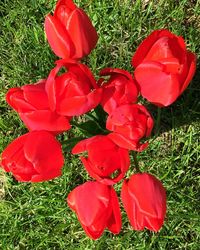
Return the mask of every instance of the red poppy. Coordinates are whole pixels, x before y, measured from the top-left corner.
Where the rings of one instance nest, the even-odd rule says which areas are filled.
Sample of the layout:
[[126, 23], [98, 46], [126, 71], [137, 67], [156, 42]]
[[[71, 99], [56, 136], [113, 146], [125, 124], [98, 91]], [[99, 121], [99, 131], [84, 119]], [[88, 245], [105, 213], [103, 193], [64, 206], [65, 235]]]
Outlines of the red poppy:
[[40, 130], [44, 130], [52, 132], [56, 132], [56, 133], [65, 131], [71, 128], [69, 121], [69, 117], [65, 117], [60, 115], [55, 112], [50, 110], [49, 104], [48, 97], [45, 91], [45, 84], [46, 80], [42, 80], [38, 82], [39, 83], [26, 85], [21, 87], [14, 88], [10, 88], [6, 96], [6, 100], [11, 107], [15, 109], [18, 113], [20, 117], [28, 128], [32, 131]]
[[122, 187], [121, 196], [124, 207], [127, 213], [129, 219], [132, 226], [135, 230], [144, 230], [144, 228], [157, 232], [162, 226], [164, 222], [166, 211], [166, 194], [165, 189], [160, 181], [150, 174], [146, 173], [141, 173], [143, 174], [138, 173], [131, 176], [129, 180], [125, 180]]
[[110, 76], [109, 80], [105, 81], [102, 77], [99, 82], [102, 84], [103, 93], [102, 96], [101, 104], [103, 108], [107, 113], [111, 113], [115, 108], [123, 104], [129, 104], [137, 102], [138, 90], [135, 81], [129, 72], [121, 69], [117, 69], [108, 68], [104, 69], [100, 72], [101, 77], [102, 76]]
[[129, 104], [120, 106], [113, 111], [108, 117], [106, 125], [106, 129], [113, 131], [113, 133], [109, 134], [108, 137], [119, 146], [130, 150], [141, 151], [145, 149], [148, 145], [148, 143], [140, 144], [140, 139], [150, 136], [153, 126], [153, 120], [151, 116], [147, 110], [143, 105], [137, 104]]
[[168, 106], [174, 102], [182, 93], [186, 89], [195, 73], [196, 65], [196, 58], [195, 54], [187, 50], [185, 43], [182, 37], [177, 36], [167, 30], [156, 30], [149, 35], [139, 46], [135, 54], [132, 59], [132, 65], [136, 68], [134, 74], [137, 81], [140, 87], [141, 95], [149, 101], [159, 106]]
[[121, 226], [121, 215], [119, 206], [119, 202], [115, 190], [110, 186], [104, 185], [98, 182], [89, 181], [75, 188], [68, 196], [67, 200], [68, 204], [73, 211], [75, 211], [80, 222], [87, 235], [94, 240], [99, 238], [102, 234], [107, 227], [112, 233], [117, 234], [120, 232]]
[[129, 155], [128, 150], [121, 148], [111, 141], [108, 136], [98, 135], [81, 141], [72, 149], [72, 153], [75, 154], [86, 152], [88, 153], [88, 157], [81, 157], [81, 160], [89, 174], [98, 181], [104, 184], [111, 185], [119, 181], [123, 178], [129, 167], [130, 163]]
[[48, 41], [51, 47], [55, 54], [61, 58], [66, 59], [70, 58], [73, 59], [80, 59], [85, 56], [89, 54], [96, 45], [98, 38], [97, 33], [90, 20], [86, 13], [75, 5], [72, 0], [59, 0], [56, 5], [55, 11], [53, 16], [49, 14], [46, 16], [45, 23], [45, 30]]
[[39, 182], [49, 180], [57, 177], [61, 175], [61, 169], [64, 163], [64, 158], [62, 154], [62, 150], [60, 144], [51, 133], [44, 131], [33, 131], [19, 137], [9, 144], [2, 154], [1, 166], [5, 169], [6, 172], [11, 172], [18, 181], [29, 182]]
[[[96, 107], [99, 103], [101, 99], [102, 89], [98, 88], [97, 84], [89, 68], [83, 64], [78, 63], [74, 61], [58, 60], [56, 62], [56, 66], [50, 73], [47, 80], [46, 85], [46, 90], [49, 100], [50, 109], [61, 115], [68, 116], [77, 116], [85, 113]], [[63, 66], [67, 71], [59, 76], [58, 73]]]

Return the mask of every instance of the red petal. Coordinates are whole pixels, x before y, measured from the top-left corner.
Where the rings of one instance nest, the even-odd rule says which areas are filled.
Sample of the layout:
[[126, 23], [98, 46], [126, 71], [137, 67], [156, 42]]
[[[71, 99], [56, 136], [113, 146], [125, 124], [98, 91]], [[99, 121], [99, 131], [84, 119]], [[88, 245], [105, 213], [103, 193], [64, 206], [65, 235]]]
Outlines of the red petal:
[[101, 183], [102, 179], [94, 170], [94, 166], [93, 165], [89, 159], [84, 157], [80, 157], [81, 160], [83, 164], [89, 175], [100, 183]]
[[85, 96], [78, 96], [66, 99], [60, 100], [60, 101], [57, 106], [57, 112], [62, 115], [69, 116], [77, 116], [85, 113], [96, 107], [99, 104], [101, 97], [102, 90], [100, 89], [95, 89], [97, 90], [93, 90], [92, 92]]
[[[120, 165], [119, 149], [112, 141], [105, 136], [105, 140], [100, 141], [95, 143], [91, 143], [88, 147], [88, 156], [93, 163], [105, 169], [104, 171], [102, 169], [102, 172], [105, 172], [104, 174], [109, 175], [110, 174], [115, 170], [120, 168], [121, 164]], [[109, 156], [109, 157], [106, 156], [110, 155]]]
[[102, 233], [103, 235], [104, 228], [101, 229], [103, 230], [97, 231], [91, 230], [90, 228], [85, 226], [82, 224], [82, 226], [86, 233], [91, 239], [95, 240], [101, 237]]
[[70, 16], [71, 12], [78, 7], [72, 2], [74, 1], [70, 0], [58, 0], [56, 6], [54, 13], [54, 16], [59, 19], [64, 26], [68, 25], [67, 24], [67, 21]]
[[86, 151], [87, 149], [87, 145], [89, 141], [90, 143], [91, 138], [89, 138], [84, 140], [83, 140], [77, 143], [73, 148], [71, 152], [73, 154], [78, 154]]
[[68, 119], [66, 117], [57, 115], [57, 114], [52, 112], [48, 110], [40, 110], [31, 112], [23, 113], [19, 113], [20, 117], [26, 125], [31, 131], [35, 131], [44, 130], [52, 132], [63, 132], [68, 130], [72, 127], [71, 126]]
[[[89, 181], [75, 188], [68, 196], [67, 201], [69, 206], [76, 212], [81, 223], [82, 224], [88, 227], [94, 226], [95, 228], [95, 221], [98, 216], [99, 218], [99, 215], [103, 215], [107, 209], [109, 204], [110, 192], [109, 188], [105, 185], [96, 182]], [[104, 221], [104, 218], [101, 218], [102, 222], [102, 224], [106, 224], [106, 221]]]
[[67, 63], [65, 64], [69, 71], [74, 73], [79, 81], [84, 82], [91, 88], [98, 88], [98, 86], [94, 77], [91, 71], [86, 65], [80, 63], [74, 62], [76, 63]]
[[131, 104], [133, 105], [127, 104], [123, 104], [125, 105], [120, 105], [113, 113], [109, 115], [106, 126], [108, 128], [106, 129], [112, 130], [116, 128], [114, 127], [120, 126], [124, 126], [125, 124], [129, 124], [134, 122], [136, 116], [138, 116], [139, 109], [137, 104]]
[[72, 0], [58, 0], [56, 4], [56, 6], [55, 13], [59, 7], [63, 5], [72, 10], [76, 8], [77, 7]]
[[53, 16], [49, 15], [47, 15], [45, 19], [44, 28], [45, 26], [45, 32], [49, 43], [52, 49], [56, 55], [62, 58], [69, 58], [73, 56], [75, 52], [74, 44], [73, 44], [69, 35], [67, 31], [61, 22]]
[[101, 103], [104, 109], [107, 113], [111, 113], [116, 107], [124, 104], [136, 102], [137, 101], [138, 91], [136, 84], [136, 83], [133, 79], [130, 73], [124, 70], [118, 69], [106, 68], [101, 71], [100, 74], [103, 75], [108, 76], [106, 75], [111, 75], [110, 79], [103, 86], [103, 94], [102, 98]]
[[133, 201], [129, 194], [128, 187], [128, 180], [124, 180], [121, 191], [121, 197], [123, 205], [128, 217], [131, 224], [135, 229], [135, 227], [136, 223], [134, 213], [135, 207], [134, 209], [135, 204], [134, 203], [134, 199]]
[[191, 52], [188, 52], [187, 57], [188, 71], [187, 76], [181, 88], [181, 92], [180, 90], [181, 93], [186, 89], [193, 77], [195, 73], [196, 69], [196, 61], [197, 59], [195, 54]]
[[127, 149], [136, 151], [140, 152], [144, 150], [148, 145], [148, 142], [143, 144], [139, 144], [139, 143], [133, 140], [131, 140], [125, 137], [124, 136], [117, 133], [111, 133], [107, 135], [114, 143], [120, 147]]
[[57, 94], [57, 99], [66, 99], [73, 98], [77, 96], [84, 96], [88, 94], [91, 90], [90, 86], [85, 82], [81, 80], [77, 79], [76, 75], [75, 75], [71, 72], [67, 72], [56, 78]]
[[112, 207], [112, 213], [108, 221], [107, 226], [110, 231], [115, 234], [118, 234], [120, 232], [122, 224], [121, 218], [121, 214], [119, 205], [119, 201], [116, 193], [114, 189], [112, 187], [111, 190], [110, 206]]
[[27, 134], [24, 135], [19, 137], [13, 141], [6, 147], [2, 153], [1, 162], [2, 167], [6, 170], [4, 171], [10, 172], [10, 167], [12, 167], [12, 162], [16, 161], [15, 160], [15, 155], [17, 154], [20, 158], [24, 156], [23, 150], [23, 146], [27, 138]]
[[154, 126], [154, 121], [152, 117], [150, 115], [147, 119], [147, 124], [146, 137], [149, 137], [151, 134], [152, 130]]
[[121, 170], [123, 174], [124, 176], [127, 171], [128, 171], [130, 164], [129, 151], [125, 149], [121, 148], [119, 148], [119, 152], [118, 150], [120, 156], [121, 164]]
[[32, 163], [27, 160], [24, 155], [24, 145], [27, 139], [28, 134], [26, 134], [16, 139], [10, 144], [7, 147], [3, 152], [2, 155], [2, 159], [1, 164], [5, 171], [10, 172], [11, 172], [18, 181], [30, 181], [32, 176], [32, 175], [37, 174], [37, 172], [33, 167]]
[[139, 85], [140, 85], [141, 91], [142, 96], [148, 100], [149, 101], [159, 106], [167, 106], [171, 104], [176, 100], [180, 93], [180, 86], [177, 75], [173, 74], [169, 74], [164, 72], [164, 67], [162, 64], [155, 62], [146, 62], [141, 64], [136, 68], [135, 73], [135, 77]]
[[115, 87], [113, 86], [109, 86], [107, 87], [103, 87], [102, 90], [103, 91], [102, 94], [101, 104], [103, 108], [106, 112], [110, 114], [117, 106], [117, 103], [115, 99], [111, 97], [114, 95], [115, 91]]
[[52, 169], [52, 170], [47, 173], [48, 174], [43, 174], [33, 175], [31, 179], [31, 182], [42, 182], [51, 180], [60, 176], [61, 176], [62, 173], [60, 173], [62, 172], [57, 170], [59, 169]]
[[160, 230], [163, 225], [164, 221], [164, 219], [151, 218], [146, 216], [145, 218], [144, 216], [144, 223], [146, 228], [152, 231], [157, 232]]
[[56, 178], [57, 176], [61, 175], [61, 169], [63, 165], [64, 161], [64, 157], [63, 157], [60, 143], [55, 139], [53, 135], [45, 131], [35, 131], [29, 133], [26, 141], [24, 147], [24, 153], [27, 160], [29, 160], [37, 171], [45, 180], [54, 178], [53, 177], [54, 174]]
[[72, 150], [72, 154], [77, 154], [81, 153], [85, 151], [87, 151], [88, 146], [93, 142], [97, 141], [97, 142], [103, 137], [105, 136], [102, 135], [96, 135], [98, 136], [94, 136], [90, 138], [83, 140], [77, 143]]
[[87, 109], [88, 111], [87, 101], [87, 97], [85, 96], [77, 96], [75, 97], [69, 98], [60, 100], [60, 101], [57, 106], [57, 112], [61, 115], [68, 116], [72, 116], [84, 114]]
[[143, 230], [144, 228], [144, 217], [138, 210], [136, 201], [133, 196], [130, 195], [129, 188], [129, 181], [127, 180], [126, 179], [123, 183], [121, 192], [121, 196], [124, 207], [130, 222], [130, 223], [135, 230]]
[[145, 61], [159, 61], [163, 59], [172, 58], [177, 58], [180, 64], [183, 63], [183, 62], [185, 55], [186, 50], [183, 38], [175, 36], [172, 38], [173, 37], [162, 36], [164, 37], [160, 37], [157, 41], [156, 40], [150, 49], [145, 57]]
[[107, 177], [103, 177], [97, 173], [97, 167], [94, 166], [89, 159], [82, 157], [80, 157], [81, 160], [83, 164], [89, 175], [100, 183], [106, 185], [112, 185], [118, 182], [124, 177], [124, 172], [123, 174], [120, 170], [119, 173], [115, 178], [112, 178], [114, 179]]
[[42, 80], [40, 81], [34, 85], [32, 84], [22, 86], [21, 89], [22, 89], [25, 100], [37, 109], [41, 110], [44, 109], [48, 109], [49, 106], [48, 99], [47, 95], [45, 91], [45, 84], [46, 80]]
[[129, 181], [129, 190], [131, 195], [135, 200], [136, 198], [138, 208], [140, 212], [141, 213], [148, 217], [151, 217], [156, 219], [160, 219], [164, 220], [165, 215], [166, 211], [166, 195], [164, 187], [163, 187], [161, 182], [154, 177], [155, 176], [145, 173], [141, 174], [136, 174], [132, 175]]
[[6, 95], [6, 100], [8, 104], [18, 112], [26, 112], [30, 111], [35, 110], [35, 107], [28, 103], [27, 102], [24, 98], [23, 91], [22, 92], [21, 88], [10, 88]]
[[161, 37], [165, 37], [174, 38], [172, 37], [176, 36], [167, 30], [156, 30], [152, 32], [148, 37], [144, 39], [137, 49], [132, 59], [132, 65], [133, 67], [137, 67], [144, 59], [154, 43]]
[[[55, 68], [51, 70], [46, 82], [45, 89], [48, 96], [50, 109], [53, 111], [55, 111], [57, 102], [56, 97], [56, 81], [55, 81], [57, 73], [58, 73], [60, 69], [63, 65], [60, 63], [58, 63], [56, 67]], [[61, 61], [57, 61], [59, 62]]]
[[76, 47], [76, 52], [74, 58], [81, 58], [84, 56], [89, 54], [90, 52], [95, 46], [97, 42], [98, 37], [96, 31], [91, 22], [89, 18], [83, 10], [76, 8], [71, 14], [71, 15], [68, 21], [67, 28], [68, 32], [70, 35], [72, 40]]

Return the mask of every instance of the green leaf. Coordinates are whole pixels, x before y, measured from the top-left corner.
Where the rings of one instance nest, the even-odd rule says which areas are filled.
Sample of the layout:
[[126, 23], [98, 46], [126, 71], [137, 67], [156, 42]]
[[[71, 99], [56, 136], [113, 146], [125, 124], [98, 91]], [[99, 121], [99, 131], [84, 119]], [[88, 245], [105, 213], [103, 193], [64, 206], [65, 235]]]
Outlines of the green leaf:
[[77, 137], [75, 138], [71, 138], [65, 141], [63, 141], [62, 146], [63, 151], [69, 153], [70, 153], [73, 147], [80, 141], [85, 139], [87, 138], [81, 137]]
[[103, 109], [101, 105], [98, 105], [94, 110], [95, 113], [98, 121], [99, 121], [100, 126], [104, 128], [106, 127], [106, 119], [108, 115]]
[[87, 121], [81, 124], [76, 124], [76, 128], [77, 126], [81, 132], [86, 136], [92, 136], [102, 134], [107, 134], [107, 131], [102, 128], [101, 128], [99, 124], [93, 120], [89, 120], [91, 121]]

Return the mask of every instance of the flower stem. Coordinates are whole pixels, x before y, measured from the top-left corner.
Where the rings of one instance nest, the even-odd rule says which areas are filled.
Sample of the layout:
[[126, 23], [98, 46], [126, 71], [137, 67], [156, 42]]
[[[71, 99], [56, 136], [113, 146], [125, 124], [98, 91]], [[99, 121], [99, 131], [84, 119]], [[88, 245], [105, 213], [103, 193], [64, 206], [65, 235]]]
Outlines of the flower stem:
[[160, 126], [161, 114], [161, 109], [159, 106], [157, 109], [157, 117], [155, 127], [155, 135], [158, 135], [160, 130]]
[[133, 155], [134, 162], [135, 166], [136, 172], [141, 173], [139, 166], [139, 164], [137, 158], [137, 153], [134, 151], [132, 155]]

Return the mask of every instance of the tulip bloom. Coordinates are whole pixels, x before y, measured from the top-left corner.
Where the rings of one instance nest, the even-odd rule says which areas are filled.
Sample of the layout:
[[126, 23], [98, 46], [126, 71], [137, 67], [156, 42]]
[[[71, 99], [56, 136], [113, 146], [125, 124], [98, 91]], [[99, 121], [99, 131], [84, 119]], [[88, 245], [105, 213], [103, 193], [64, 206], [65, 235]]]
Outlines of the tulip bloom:
[[45, 84], [46, 80], [41, 80], [35, 84], [31, 84], [20, 87], [14, 88], [9, 89], [6, 96], [6, 100], [8, 104], [18, 112], [20, 117], [23, 121], [30, 131], [44, 130], [57, 133], [65, 131], [70, 129], [71, 127], [69, 123], [69, 118], [60, 115], [55, 112], [50, 110], [49, 104], [48, 97], [45, 91]]
[[[102, 91], [97, 85], [95, 80], [89, 68], [83, 64], [77, 63], [73, 61], [60, 60], [56, 62], [56, 66], [50, 73], [47, 80], [46, 85], [46, 90], [49, 100], [50, 109], [61, 115], [66, 116], [77, 116], [85, 113], [96, 107], [99, 103], [101, 99], [101, 95]], [[57, 75], [59, 71], [63, 67], [68, 71], [60, 75]]]
[[53, 16], [49, 14], [46, 16], [44, 26], [46, 35], [49, 43], [52, 49], [57, 56], [64, 59], [80, 59], [89, 54], [96, 45], [98, 38], [97, 33], [90, 20], [86, 13], [75, 5], [72, 0], [58, 0]]
[[144, 230], [145, 226], [149, 230], [157, 232], [163, 225], [166, 212], [166, 193], [164, 188], [161, 182], [152, 175], [147, 173], [135, 174], [131, 176], [129, 180], [125, 180], [122, 187], [121, 196], [124, 207], [127, 213], [129, 219], [132, 226], [135, 230]]
[[140, 144], [140, 139], [150, 136], [153, 126], [153, 120], [151, 116], [144, 106], [139, 104], [127, 105], [129, 104], [120, 106], [113, 111], [108, 117], [106, 125], [106, 128], [114, 132], [108, 135], [111, 140], [116, 143], [119, 147], [126, 148], [130, 150], [141, 151], [145, 149], [148, 145], [148, 143]]
[[[102, 183], [107, 185], [111, 185], [119, 181], [123, 178], [129, 167], [130, 163], [129, 155], [128, 150], [121, 148], [111, 141], [108, 136], [98, 135], [81, 141], [72, 149], [72, 153], [75, 154], [86, 152], [88, 153], [88, 157], [81, 157], [81, 160], [89, 174], [98, 181]], [[110, 176], [112, 175], [116, 175], [112, 178]]]
[[75, 188], [68, 196], [67, 200], [68, 204], [73, 211], [75, 211], [80, 222], [87, 235], [94, 240], [99, 238], [102, 234], [107, 227], [112, 233], [117, 234], [120, 232], [121, 226], [121, 215], [119, 206], [119, 202], [115, 190], [110, 186], [104, 185], [98, 182], [89, 181]]
[[185, 43], [182, 37], [177, 36], [167, 30], [156, 30], [149, 35], [139, 46], [135, 54], [132, 59], [132, 65], [136, 68], [134, 74], [137, 81], [140, 87], [141, 95], [149, 101], [161, 107], [164, 106], [168, 106], [174, 102], [182, 93], [186, 89], [195, 73], [196, 65], [196, 58], [195, 54], [187, 50]]
[[102, 85], [103, 92], [102, 97], [101, 104], [103, 108], [107, 113], [111, 113], [114, 109], [121, 105], [125, 104], [129, 104], [137, 102], [138, 90], [136, 84], [136, 83], [129, 72], [121, 69], [116, 69], [108, 68], [104, 69], [100, 72], [100, 76], [110, 76], [109, 80], [107, 82], [102, 78], [99, 80]]
[[51, 133], [44, 131], [33, 131], [35, 132], [30, 132], [16, 139], [10, 144], [7, 147], [2, 154], [2, 159], [0, 164], [6, 172], [11, 172], [18, 181], [27, 182], [40, 182], [49, 180], [57, 177], [61, 175], [61, 169], [64, 163], [64, 158], [62, 154], [62, 150], [60, 144]]

